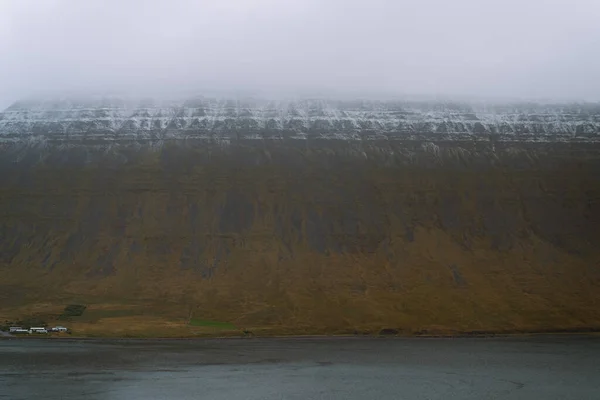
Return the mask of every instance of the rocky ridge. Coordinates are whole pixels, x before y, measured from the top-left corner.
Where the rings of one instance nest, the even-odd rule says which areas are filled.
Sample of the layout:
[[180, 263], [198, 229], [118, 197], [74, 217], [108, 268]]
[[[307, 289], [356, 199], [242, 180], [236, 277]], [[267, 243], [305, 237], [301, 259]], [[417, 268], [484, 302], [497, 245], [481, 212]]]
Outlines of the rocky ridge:
[[138, 100], [134, 101], [108, 97], [88, 100], [65, 99], [61, 100], [17, 102], [0, 114], [0, 142], [39, 141], [93, 141], [98, 142], [135, 141], [139, 142], [175, 139], [229, 140], [242, 139], [273, 139], [410, 140], [483, 140], [529, 142], [600, 142], [600, 104], [474, 103], [358, 100], [350, 101], [318, 99], [286, 100], [197, 98], [179, 101]]

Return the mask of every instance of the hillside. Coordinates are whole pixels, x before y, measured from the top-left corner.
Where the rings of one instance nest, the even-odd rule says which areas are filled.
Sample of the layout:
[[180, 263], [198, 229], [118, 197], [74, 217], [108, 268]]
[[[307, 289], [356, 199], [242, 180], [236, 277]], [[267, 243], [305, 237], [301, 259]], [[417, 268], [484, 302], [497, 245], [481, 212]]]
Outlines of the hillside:
[[153, 101], [132, 104], [116, 99], [16, 103], [0, 115], [0, 318], [53, 314], [69, 303], [88, 304], [88, 318], [73, 322], [84, 332], [111, 335], [150, 329], [164, 335], [191, 334], [184, 326], [189, 318], [231, 323], [238, 327], [264, 333], [333, 333], [376, 332], [384, 328], [408, 332], [440, 332], [546, 330], [600, 328], [600, 113], [600, 105], [468, 104], [433, 103], [233, 100], [195, 99], [166, 105]]

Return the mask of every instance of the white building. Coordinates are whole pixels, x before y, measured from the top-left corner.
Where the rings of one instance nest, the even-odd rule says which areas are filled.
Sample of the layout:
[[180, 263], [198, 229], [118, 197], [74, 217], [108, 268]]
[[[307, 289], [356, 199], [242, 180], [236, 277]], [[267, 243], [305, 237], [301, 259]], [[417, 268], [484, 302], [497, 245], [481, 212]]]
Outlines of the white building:
[[68, 330], [69, 329], [63, 326], [56, 326], [50, 329], [52, 330], [50, 331], [55, 332], [67, 332]]

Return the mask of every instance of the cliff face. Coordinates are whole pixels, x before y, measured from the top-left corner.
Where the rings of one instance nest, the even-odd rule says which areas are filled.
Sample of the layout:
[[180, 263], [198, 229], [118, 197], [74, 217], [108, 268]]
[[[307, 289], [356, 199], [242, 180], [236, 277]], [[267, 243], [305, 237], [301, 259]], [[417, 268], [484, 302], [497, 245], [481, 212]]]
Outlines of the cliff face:
[[271, 326], [295, 332], [347, 331], [387, 327], [412, 330], [431, 329], [467, 330], [550, 329], [600, 326], [600, 250], [600, 107], [596, 105], [480, 105], [415, 103], [298, 101], [294, 102], [192, 100], [167, 107], [153, 104], [131, 105], [113, 100], [102, 103], [61, 102], [13, 105], [0, 116], [0, 237], [0, 287], [5, 305], [66, 300], [172, 305], [173, 314], [189, 308], [202, 317], [231, 321], [241, 326]]
[[95, 140], [104, 141], [182, 139], [280, 139], [285, 138], [304, 139], [309, 138], [363, 140], [391, 139], [398, 140], [432, 139], [439, 140], [488, 140], [490, 136], [497, 140], [515, 141], [598, 141], [600, 133], [600, 104], [495, 104], [434, 103], [399, 101], [338, 101], [317, 99], [307, 100], [272, 101], [256, 99], [223, 99], [201, 98], [184, 101], [159, 102], [154, 100], [127, 101], [113, 98], [101, 98], [93, 100], [62, 100], [16, 103], [0, 115], [0, 139], [20, 141], [24, 136], [39, 140]]

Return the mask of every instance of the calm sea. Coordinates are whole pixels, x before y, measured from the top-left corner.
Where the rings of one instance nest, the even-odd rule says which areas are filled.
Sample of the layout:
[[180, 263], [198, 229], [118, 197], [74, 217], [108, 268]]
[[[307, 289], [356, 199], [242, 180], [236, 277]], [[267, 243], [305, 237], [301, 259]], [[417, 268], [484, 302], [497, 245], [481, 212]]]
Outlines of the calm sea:
[[187, 340], [106, 340], [90, 341], [64, 340], [0, 340], [0, 399], [92, 399], [97, 400], [182, 399], [320, 399], [370, 400], [375, 399], [521, 399], [544, 400], [559, 399], [600, 400], [600, 337], [531, 337], [493, 339], [473, 338], [435, 339], [358, 338], [338, 339], [238, 339]]

